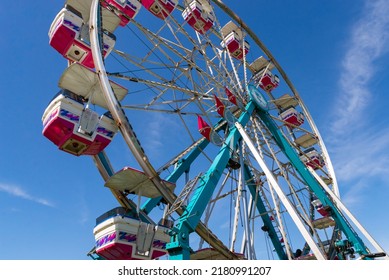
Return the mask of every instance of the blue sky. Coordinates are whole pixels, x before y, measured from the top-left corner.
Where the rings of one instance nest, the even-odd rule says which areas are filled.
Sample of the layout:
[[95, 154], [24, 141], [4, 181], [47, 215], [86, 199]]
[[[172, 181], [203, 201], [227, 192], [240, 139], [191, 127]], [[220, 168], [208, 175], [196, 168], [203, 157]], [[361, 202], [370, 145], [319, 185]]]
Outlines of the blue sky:
[[[292, 80], [312, 115], [325, 141], [335, 168], [343, 201], [381, 245], [389, 252], [389, 225], [386, 208], [389, 197], [389, 130], [387, 109], [389, 102], [387, 91], [389, 87], [389, 0], [297, 1], [225, 0], [227, 4], [250, 26], [272, 52]], [[0, 124], [3, 132], [0, 165], [0, 259], [87, 259], [86, 254], [95, 241], [92, 233], [96, 217], [117, 205], [89, 157], [75, 157], [60, 151], [41, 135], [42, 126], [41, 117], [45, 108], [58, 89], [58, 80], [66, 66], [66, 61], [49, 46], [47, 33], [53, 19], [62, 6], [64, 2], [39, 0], [32, 2], [10, 1], [7, 5], [0, 7], [0, 23], [4, 27], [0, 36], [1, 48], [0, 88], [2, 120]], [[117, 169], [129, 164], [132, 158], [120, 137], [116, 137], [109, 151]]]

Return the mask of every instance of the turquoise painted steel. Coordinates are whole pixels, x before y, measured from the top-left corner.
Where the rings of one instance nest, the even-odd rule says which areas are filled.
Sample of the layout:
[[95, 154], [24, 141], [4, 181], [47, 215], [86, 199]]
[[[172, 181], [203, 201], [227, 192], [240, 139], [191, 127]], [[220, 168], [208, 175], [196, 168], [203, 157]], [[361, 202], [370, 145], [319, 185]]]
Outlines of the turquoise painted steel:
[[[237, 129], [233, 126], [223, 145], [219, 151], [207, 173], [202, 176], [199, 181], [199, 185], [195, 191], [183, 214], [180, 218], [177, 224], [173, 229], [171, 241], [166, 247], [169, 251], [170, 259], [177, 260], [188, 259], [190, 255], [189, 236], [195, 229], [199, 222], [201, 217], [205, 210], [207, 205], [210, 200], [218, 182], [220, 179], [224, 169], [226, 168], [228, 161], [231, 157], [233, 152], [241, 138], [240, 134]], [[255, 105], [251, 102], [249, 102], [240, 116], [238, 121], [244, 126], [248, 123], [251, 115], [255, 108]]]
[[108, 159], [106, 158], [106, 154], [103, 152], [101, 152], [97, 155], [102, 164], [103, 164], [104, 168], [109, 176], [111, 176], [115, 173], [114, 172], [111, 168], [109, 163], [108, 165]]
[[[174, 183], [186, 172], [189, 171], [191, 165], [201, 153], [202, 149], [203, 151], [209, 143], [209, 141], [204, 138], [197, 146], [193, 148], [193, 150], [189, 152], [187, 156], [179, 161], [177, 166], [174, 170], [165, 180]], [[156, 198], [148, 199], [142, 207], [143, 211], [148, 214], [149, 213], [161, 202], [162, 198], [163, 197], [158, 197]]]
[[282, 151], [288, 158], [309, 188], [318, 198], [324, 206], [328, 206], [331, 208], [332, 216], [339, 227], [353, 245], [356, 252], [360, 254], [368, 254], [367, 249], [363, 242], [334, 204], [323, 189], [300, 159], [297, 153], [285, 138], [267, 111], [263, 110], [260, 106], [256, 105], [257, 108], [256, 113], [269, 130], [277, 144]]

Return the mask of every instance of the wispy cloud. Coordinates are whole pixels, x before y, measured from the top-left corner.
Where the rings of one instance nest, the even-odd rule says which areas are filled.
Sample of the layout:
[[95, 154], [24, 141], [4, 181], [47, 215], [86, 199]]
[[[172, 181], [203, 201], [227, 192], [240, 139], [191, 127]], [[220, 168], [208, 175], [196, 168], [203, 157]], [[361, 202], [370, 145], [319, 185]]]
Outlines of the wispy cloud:
[[163, 155], [169, 149], [174, 149], [176, 146], [165, 146], [171, 143], [175, 143], [179, 142], [180, 138], [184, 136], [179, 134], [182, 130], [181, 123], [176, 116], [171, 115], [167, 114], [155, 114], [150, 116], [149, 120], [145, 127], [147, 136], [143, 142], [145, 147], [146, 153], [150, 153], [152, 155], [157, 158]]
[[374, 64], [380, 57], [388, 51], [389, 31], [389, 0], [367, 0], [363, 15], [355, 25], [352, 31], [349, 42], [349, 47], [342, 61], [342, 73], [339, 81], [340, 89], [338, 102], [336, 105], [336, 117], [331, 128], [333, 133], [338, 134], [345, 134], [364, 125], [363, 120], [361, 117], [370, 101], [372, 93], [370, 91], [372, 83], [372, 79], [376, 74], [377, 70]]
[[[365, 196], [366, 188], [371, 187], [372, 181], [389, 182], [387, 175], [389, 171], [389, 154], [382, 151], [389, 151], [389, 129], [382, 129], [375, 121], [374, 116], [368, 109], [374, 106], [373, 102], [374, 86], [374, 77], [379, 74], [378, 60], [389, 51], [389, 0], [366, 0], [361, 18], [355, 23], [350, 32], [350, 37], [346, 43], [348, 47], [341, 62], [341, 73], [339, 77], [337, 100], [334, 106], [333, 116], [334, 120], [329, 128], [330, 132], [328, 144], [331, 156], [337, 175], [342, 187], [342, 197], [348, 205], [357, 205]], [[352, 188], [343, 188], [347, 182]]]
[[335, 164], [337, 176], [341, 180], [346, 181], [350, 181], [364, 176], [366, 179], [374, 177], [386, 180], [389, 173], [389, 154], [385, 151], [389, 151], [389, 129], [382, 130], [375, 126], [375, 127], [367, 129], [356, 134], [342, 137], [342, 143], [332, 143], [331, 148], [331, 157]]
[[13, 185], [6, 184], [2, 183], [0, 183], [0, 191], [3, 192], [7, 193], [13, 196], [23, 199], [35, 202], [42, 205], [50, 207], [54, 207], [54, 204], [48, 200], [43, 198], [37, 197], [30, 194], [26, 191], [20, 187]]

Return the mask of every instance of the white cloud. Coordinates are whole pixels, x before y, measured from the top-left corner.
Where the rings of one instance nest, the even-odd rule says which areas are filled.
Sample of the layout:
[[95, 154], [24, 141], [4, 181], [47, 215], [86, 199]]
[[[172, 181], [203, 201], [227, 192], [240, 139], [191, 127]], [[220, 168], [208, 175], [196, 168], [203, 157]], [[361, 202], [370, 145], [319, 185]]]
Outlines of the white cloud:
[[[389, 129], [375, 123], [374, 114], [372, 110], [373, 95], [376, 91], [374, 79], [379, 73], [378, 62], [389, 50], [389, 0], [366, 0], [361, 17], [354, 25], [350, 33], [350, 37], [347, 42], [348, 48], [341, 62], [341, 73], [339, 77], [337, 98], [333, 113], [334, 120], [330, 126], [329, 145], [329, 150], [340, 186], [343, 199], [348, 206], [361, 204], [365, 196], [368, 187], [372, 187], [372, 181], [389, 182], [387, 175], [389, 171], [389, 154], [384, 151], [389, 151]], [[374, 112], [379, 115], [379, 112]]]
[[363, 123], [363, 113], [370, 101], [371, 95], [370, 89], [372, 86], [373, 78], [377, 70], [374, 64], [376, 60], [388, 51], [389, 31], [389, 0], [376, 0], [378, 1], [367, 0], [362, 18], [357, 22], [352, 30], [351, 37], [348, 43], [349, 47], [342, 61], [342, 73], [339, 82], [340, 89], [338, 102], [336, 103], [335, 118], [331, 129], [334, 134], [346, 134], [360, 127]]
[[[184, 128], [182, 123], [176, 115], [162, 114], [152, 114], [149, 118], [147, 123], [145, 127], [145, 133], [144, 140], [141, 142], [145, 149], [146, 153], [150, 155], [155, 158], [163, 157], [167, 151], [177, 149], [179, 146], [180, 138], [187, 136], [182, 134]], [[169, 156], [175, 155], [175, 151]], [[163, 160], [168, 160], [165, 157]]]
[[389, 147], [389, 131], [381, 131], [377, 126], [373, 131], [370, 116], [366, 111], [368, 105], [371, 101], [372, 92], [370, 91], [373, 78], [377, 71], [375, 62], [389, 50], [389, 0], [369, 1], [366, 4], [363, 15], [355, 24], [351, 31], [350, 37], [348, 41], [349, 47], [342, 61], [342, 67], [339, 82], [339, 88], [338, 99], [334, 106], [334, 121], [331, 128], [330, 142], [335, 166], [340, 179], [349, 180], [369, 171], [368, 175], [375, 175], [387, 172], [386, 167], [389, 160], [388, 156], [381, 152]]
[[54, 204], [48, 200], [43, 198], [38, 197], [31, 195], [21, 188], [17, 186], [0, 183], [0, 191], [7, 193], [13, 196], [27, 200], [29, 200], [45, 206], [54, 207]]
[[357, 134], [342, 138], [342, 145], [340, 142], [332, 146], [330, 151], [332, 160], [334, 161], [337, 177], [342, 181], [349, 181], [363, 177], [367, 179], [369, 178], [376, 177], [386, 180], [387, 176], [389, 173], [389, 154], [385, 151], [389, 151], [389, 129], [384, 130], [372, 128], [361, 131]]

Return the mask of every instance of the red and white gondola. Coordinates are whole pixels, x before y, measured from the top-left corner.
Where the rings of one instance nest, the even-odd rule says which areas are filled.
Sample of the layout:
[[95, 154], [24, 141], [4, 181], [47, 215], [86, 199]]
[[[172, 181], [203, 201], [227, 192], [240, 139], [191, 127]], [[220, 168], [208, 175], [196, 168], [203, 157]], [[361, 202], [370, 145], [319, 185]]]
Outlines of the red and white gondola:
[[[89, 26], [83, 20], [81, 13], [69, 5], [65, 5], [65, 7], [58, 13], [53, 22], [48, 33], [49, 37], [49, 42], [51, 46], [67, 59], [72, 62], [77, 62], [89, 68], [94, 68], [94, 64], [90, 45], [89, 34]], [[106, 58], [112, 50], [116, 42], [116, 38], [114, 34], [105, 30], [103, 32], [103, 54]]]
[[314, 147], [312, 147], [304, 151], [304, 154], [306, 155], [301, 155], [300, 158], [305, 165], [310, 167], [315, 170], [320, 168], [324, 167], [325, 163], [323, 158], [322, 157], [317, 151]]
[[163, 20], [169, 16], [178, 4], [178, 0], [142, 0], [141, 2], [144, 7], [154, 15], [159, 18]]
[[239, 60], [242, 60], [245, 55], [249, 52], [250, 46], [248, 42], [243, 38], [243, 33], [241, 30], [234, 22], [231, 21], [225, 25], [221, 30], [221, 32], [224, 38], [223, 39], [221, 43], [222, 47], [227, 49], [231, 56]]
[[169, 229], [161, 225], [155, 225], [140, 221], [138, 217], [136, 217], [124, 208], [118, 207], [100, 216], [96, 221], [96, 225], [93, 232], [96, 240], [96, 253], [102, 258], [110, 260], [147, 260], [159, 258], [167, 253], [166, 248], [166, 244], [170, 241], [170, 237], [167, 232]]
[[50, 103], [46, 109], [42, 117], [43, 127], [43, 135], [56, 145], [60, 149], [64, 151], [77, 156], [84, 155], [96, 155], [107, 147], [112, 140], [118, 129], [113, 120], [108, 113], [100, 116], [94, 111], [84, 107], [83, 98], [69, 91], [62, 89], [59, 93]]
[[184, 20], [194, 29], [201, 34], [204, 34], [213, 26], [215, 18], [213, 11], [209, 4], [207, 0], [193, 0], [189, 5], [182, 13]]
[[112, 7], [117, 14], [120, 19], [120, 26], [126, 26], [130, 21], [132, 19], [137, 15], [141, 8], [141, 3], [137, 0], [106, 0], [101, 2], [102, 6], [107, 8]]

